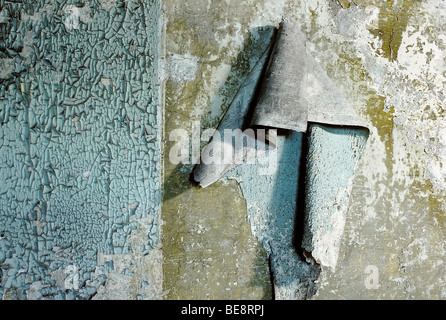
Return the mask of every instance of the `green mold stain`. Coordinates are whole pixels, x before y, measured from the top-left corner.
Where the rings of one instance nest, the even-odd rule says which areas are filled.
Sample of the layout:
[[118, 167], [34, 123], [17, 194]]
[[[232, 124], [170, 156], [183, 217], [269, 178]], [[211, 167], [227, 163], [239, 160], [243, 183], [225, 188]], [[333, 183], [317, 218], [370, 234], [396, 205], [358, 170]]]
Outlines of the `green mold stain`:
[[432, 195], [432, 193], [431, 192], [428, 198], [429, 212], [429, 213], [439, 224], [441, 228], [441, 230], [446, 230], [446, 215], [443, 206], [445, 200], [445, 196], [444, 195], [440, 197]]
[[[382, 42], [381, 48], [377, 52], [392, 62], [397, 60], [398, 55], [398, 51], [401, 45], [403, 35], [408, 25], [409, 20], [415, 13], [419, 12], [420, 1], [405, 1], [399, 2], [391, 0], [380, 3], [379, 26], [377, 30], [369, 30], [373, 35], [378, 37]], [[412, 196], [416, 195], [418, 199], [415, 206], [417, 210], [426, 211], [440, 224], [443, 230], [446, 226], [446, 218], [442, 205], [445, 197], [437, 193], [430, 182], [424, 178], [418, 163], [413, 160], [409, 160], [416, 175], [407, 183], [411, 183], [410, 190]], [[386, 161], [388, 168], [391, 169], [392, 163], [393, 143], [392, 139], [393, 121], [393, 107], [387, 113], [383, 112], [385, 105], [385, 97], [372, 95], [367, 104], [367, 113], [371, 121], [378, 130], [378, 133], [381, 139], [385, 144], [385, 148], [389, 155]], [[432, 106], [426, 106], [425, 112], [423, 118], [438, 121], [438, 113], [442, 113], [442, 108], [433, 110]], [[413, 86], [422, 86], [422, 83], [416, 83], [418, 80], [412, 80]], [[417, 196], [421, 194], [425, 194], [429, 196]]]
[[367, 104], [367, 113], [372, 124], [377, 128], [378, 134], [382, 142], [384, 143], [386, 152], [388, 156], [387, 158], [392, 158], [393, 152], [393, 141], [392, 134], [394, 126], [394, 108], [392, 105], [386, 113], [385, 108], [386, 108], [385, 103], [386, 99], [382, 96], [374, 94], [368, 99]]
[[338, 0], [338, 1], [341, 5], [343, 8], [344, 9], [348, 9], [351, 5], [350, 1], [348, 0]]
[[398, 51], [401, 45], [403, 32], [406, 30], [409, 19], [416, 10], [420, 3], [420, 1], [408, 1], [396, 2], [392, 0], [388, 1], [382, 1], [380, 7], [378, 30], [369, 30], [372, 34], [381, 40], [381, 48], [377, 49], [378, 54], [386, 58], [390, 61], [396, 61], [398, 55]]
[[443, 206], [446, 200], [446, 192], [435, 190], [431, 182], [424, 177], [424, 165], [421, 161], [413, 164], [412, 174], [411, 172], [412, 183], [410, 187], [410, 196], [416, 195], [417, 199], [416, 203], [414, 205], [414, 209], [420, 212], [426, 212], [434, 221], [434, 223], [438, 224], [440, 230], [446, 231], [446, 215]]

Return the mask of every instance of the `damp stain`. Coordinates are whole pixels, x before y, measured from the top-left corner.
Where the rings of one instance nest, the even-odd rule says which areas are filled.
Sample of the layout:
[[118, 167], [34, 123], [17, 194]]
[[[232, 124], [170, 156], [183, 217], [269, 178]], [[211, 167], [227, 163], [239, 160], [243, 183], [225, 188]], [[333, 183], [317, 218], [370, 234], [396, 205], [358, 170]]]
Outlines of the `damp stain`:
[[350, 8], [351, 4], [349, 0], [338, 0], [339, 4], [341, 5], [343, 9], [347, 9]]
[[376, 48], [378, 55], [385, 57], [390, 61], [396, 61], [398, 56], [398, 52], [402, 42], [403, 34], [407, 28], [408, 22], [412, 14], [417, 11], [418, 6], [420, 5], [420, 1], [395, 1], [392, 0], [388, 1], [383, 1], [380, 6], [378, 29], [370, 30], [370, 33], [381, 40], [381, 48]]

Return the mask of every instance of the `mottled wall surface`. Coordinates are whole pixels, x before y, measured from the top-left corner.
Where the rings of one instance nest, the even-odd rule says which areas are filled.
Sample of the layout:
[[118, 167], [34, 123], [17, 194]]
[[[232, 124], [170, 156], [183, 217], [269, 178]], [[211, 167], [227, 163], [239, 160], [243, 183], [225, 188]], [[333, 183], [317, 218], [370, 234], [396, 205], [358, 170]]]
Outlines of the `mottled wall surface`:
[[[321, 271], [316, 281], [317, 291], [312, 299], [361, 298], [383, 299], [445, 298], [445, 218], [444, 127], [445, 49], [444, 20], [446, 9], [445, 1], [375, 1], [371, 0], [339, 1], [335, 0], [313, 1], [286, 0], [280, 1], [198, 1], [169, 1], [165, 2], [167, 75], [172, 82], [166, 87], [166, 103], [173, 108], [166, 112], [166, 140], [170, 129], [181, 127], [187, 130], [195, 120], [200, 122], [202, 128], [215, 128], [250, 68], [250, 61], [257, 59], [252, 48], [258, 46], [256, 28], [278, 24], [282, 19], [297, 23], [305, 37], [307, 53], [315, 59], [349, 103], [346, 107], [353, 108], [367, 124], [369, 135], [351, 181], [348, 208], [345, 214], [345, 227], [339, 239], [336, 265], [320, 262]], [[265, 200], [260, 191], [276, 183], [263, 179], [264, 185], [248, 186], [247, 170], [238, 177], [235, 172], [225, 186], [217, 185], [206, 195], [217, 198], [222, 193], [254, 190], [243, 194], [247, 202], [246, 212], [238, 212], [248, 218], [252, 232], [262, 242], [258, 234], [259, 219], [254, 221], [250, 199]], [[184, 191], [192, 165], [173, 166], [166, 186], [172, 186], [169, 201]], [[334, 139], [329, 153], [322, 151], [314, 156], [328, 157], [328, 153], [341, 154], [342, 145]], [[338, 182], [326, 175], [320, 185], [336, 189]], [[210, 215], [221, 217], [220, 210], [207, 209]], [[184, 210], [186, 219], [195, 209], [189, 208]], [[183, 208], [187, 207], [186, 198], [181, 198]], [[263, 178], [255, 177], [253, 183], [259, 183]], [[330, 158], [324, 158], [321, 163], [330, 163]], [[180, 264], [175, 272], [183, 273]], [[314, 191], [319, 192], [317, 184], [313, 184]], [[162, 213], [169, 215], [171, 208]], [[344, 152], [346, 159], [352, 155]], [[196, 208], [201, 204], [194, 202]]]
[[[216, 127], [221, 116], [230, 102], [245, 74], [257, 62], [264, 46], [260, 31], [247, 39], [246, 49], [239, 43], [227, 43], [228, 56], [220, 53], [221, 46], [239, 31], [235, 30], [229, 31], [222, 27], [222, 21], [230, 18], [222, 15], [221, 2], [208, 3], [193, 1], [164, 1], [166, 28], [165, 48], [166, 52], [166, 76], [164, 138], [164, 198], [162, 214], [163, 276], [163, 289], [166, 293], [165, 299], [271, 299], [272, 293], [267, 256], [261, 244], [252, 233], [246, 214], [246, 201], [236, 181], [220, 181], [206, 189], [200, 189], [189, 180], [194, 165], [188, 156], [185, 163], [172, 163], [170, 154], [173, 147], [179, 142], [170, 134], [176, 130], [184, 130], [183, 138], [185, 151], [191, 149], [193, 144], [204, 145], [208, 140], [201, 140], [204, 130]], [[231, 68], [233, 61], [238, 66]], [[241, 19], [245, 13], [240, 13]]]
[[[444, 37], [444, 21], [445, 9], [443, 1], [354, 1], [347, 9], [319, 7], [319, 15], [331, 17], [330, 24], [320, 34], [321, 42], [326, 42], [327, 46], [344, 41], [333, 54], [320, 56], [333, 78], [346, 77], [344, 87], [356, 101], [365, 118], [369, 119], [371, 133], [353, 185], [351, 207], [348, 214], [337, 269], [333, 272], [325, 272], [321, 278], [318, 299], [352, 297], [409, 299], [446, 298], [446, 291], [444, 267], [445, 263], [445, 206], [445, 177], [441, 169], [443, 160], [442, 129], [444, 125], [445, 46]], [[330, 41], [324, 41], [331, 34]]]
[[160, 131], [161, 123], [159, 65], [160, 1], [1, 1], [0, 62], [1, 66], [0, 99], [0, 296], [4, 299], [97, 299], [114, 297], [122, 299], [153, 298], [157, 296], [159, 279], [156, 273], [160, 187]]

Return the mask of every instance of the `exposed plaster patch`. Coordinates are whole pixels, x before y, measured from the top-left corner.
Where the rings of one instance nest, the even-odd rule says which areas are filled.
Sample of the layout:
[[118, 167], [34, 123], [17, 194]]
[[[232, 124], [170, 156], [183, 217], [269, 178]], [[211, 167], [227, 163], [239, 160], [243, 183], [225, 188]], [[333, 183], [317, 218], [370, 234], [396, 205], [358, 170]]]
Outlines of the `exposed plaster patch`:
[[67, 5], [63, 8], [64, 13], [68, 14], [64, 21], [65, 27], [68, 29], [79, 29], [79, 23], [81, 22], [86, 23], [90, 23], [93, 19], [91, 16], [91, 12], [90, 5], [87, 1], [82, 7], [78, 7], [74, 5]]
[[191, 81], [195, 80], [197, 69], [198, 71], [198, 64], [199, 58], [189, 55], [182, 55], [173, 53], [169, 56], [167, 60], [167, 68], [169, 72], [169, 78], [176, 82], [187, 81]]
[[98, 265], [103, 265], [109, 262], [113, 262], [113, 269], [105, 273], [107, 277], [107, 281], [102, 286], [98, 287], [97, 292], [92, 300], [160, 300], [166, 293], [162, 291], [163, 280], [162, 277], [162, 252], [160, 248], [156, 248], [145, 254], [138, 253], [125, 255], [103, 255], [101, 253], [98, 257]]
[[15, 67], [14, 60], [15, 59], [4, 58], [0, 58], [0, 79], [8, 79], [13, 71], [14, 71], [14, 65]]
[[446, 126], [441, 123], [436, 134], [435, 141], [431, 143], [432, 148], [430, 152], [431, 156], [427, 163], [427, 168], [425, 176], [432, 182], [434, 187], [440, 189], [446, 188]]
[[284, 13], [288, 4], [289, 0], [273, 0], [275, 1], [267, 0], [261, 1], [253, 1], [253, 3], [258, 9], [253, 12], [257, 13], [253, 17], [252, 21], [250, 21], [250, 26], [251, 28], [268, 25], [269, 24], [277, 26], [283, 19]]
[[109, 10], [114, 7], [116, 7], [117, 1], [118, 0], [99, 0], [100, 3], [103, 9], [108, 11]]
[[23, 22], [24, 21], [31, 21], [34, 23], [42, 21], [42, 17], [45, 15], [51, 15], [55, 14], [55, 10], [54, 5], [50, 4], [44, 4], [39, 10], [30, 15], [25, 12], [23, 12], [21, 17]]

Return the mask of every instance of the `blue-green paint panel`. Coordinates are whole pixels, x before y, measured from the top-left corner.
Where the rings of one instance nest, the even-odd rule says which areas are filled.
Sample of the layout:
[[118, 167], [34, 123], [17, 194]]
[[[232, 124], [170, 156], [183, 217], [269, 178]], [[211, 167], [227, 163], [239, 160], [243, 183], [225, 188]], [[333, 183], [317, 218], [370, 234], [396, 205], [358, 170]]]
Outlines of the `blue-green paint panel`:
[[313, 258], [323, 265], [335, 268], [336, 266], [349, 204], [355, 170], [364, 150], [368, 137], [368, 129], [360, 127], [336, 127], [320, 124], [311, 124], [308, 131], [306, 157], [305, 184], [305, 208], [304, 231], [302, 246], [307, 252], [311, 252]]
[[[54, 299], [89, 299], [106, 280], [107, 266], [97, 266], [97, 254], [126, 254], [132, 251], [127, 239], [141, 219], [152, 225], [145, 241], [145, 254], [157, 245], [160, 198], [160, 84], [158, 71], [160, 18], [161, 6], [160, 1], [116, 1], [114, 7], [103, 9], [101, 1], [35, 1], [25, 0], [20, 2], [1, 1], [2, 25], [0, 42], [2, 65], [0, 89], [0, 266], [2, 273], [0, 297], [25, 299], [27, 291], [33, 283], [40, 281], [41, 287], [38, 297]], [[66, 270], [71, 265], [78, 270], [79, 288], [70, 290], [58, 287], [50, 274], [58, 270]], [[104, 269], [103, 275], [97, 276], [96, 269]], [[66, 10], [71, 5], [78, 9]]]
[[[277, 150], [269, 151], [266, 156], [242, 165], [227, 174], [227, 178], [237, 179], [247, 203], [248, 217], [253, 233], [264, 246], [271, 259], [271, 269], [274, 279], [276, 297], [282, 299], [305, 299], [312, 296], [316, 291], [315, 281], [319, 275], [320, 269], [319, 262], [336, 264], [336, 255], [348, 208], [351, 185], [356, 167], [366, 143], [368, 135], [367, 128], [336, 127], [310, 123], [308, 133], [291, 132], [277, 135]], [[314, 247], [328, 252], [328, 258], [319, 253], [322, 258], [315, 261], [310, 255]], [[320, 243], [321, 238], [333, 240], [326, 246]], [[274, 166], [273, 158], [277, 160]]]

